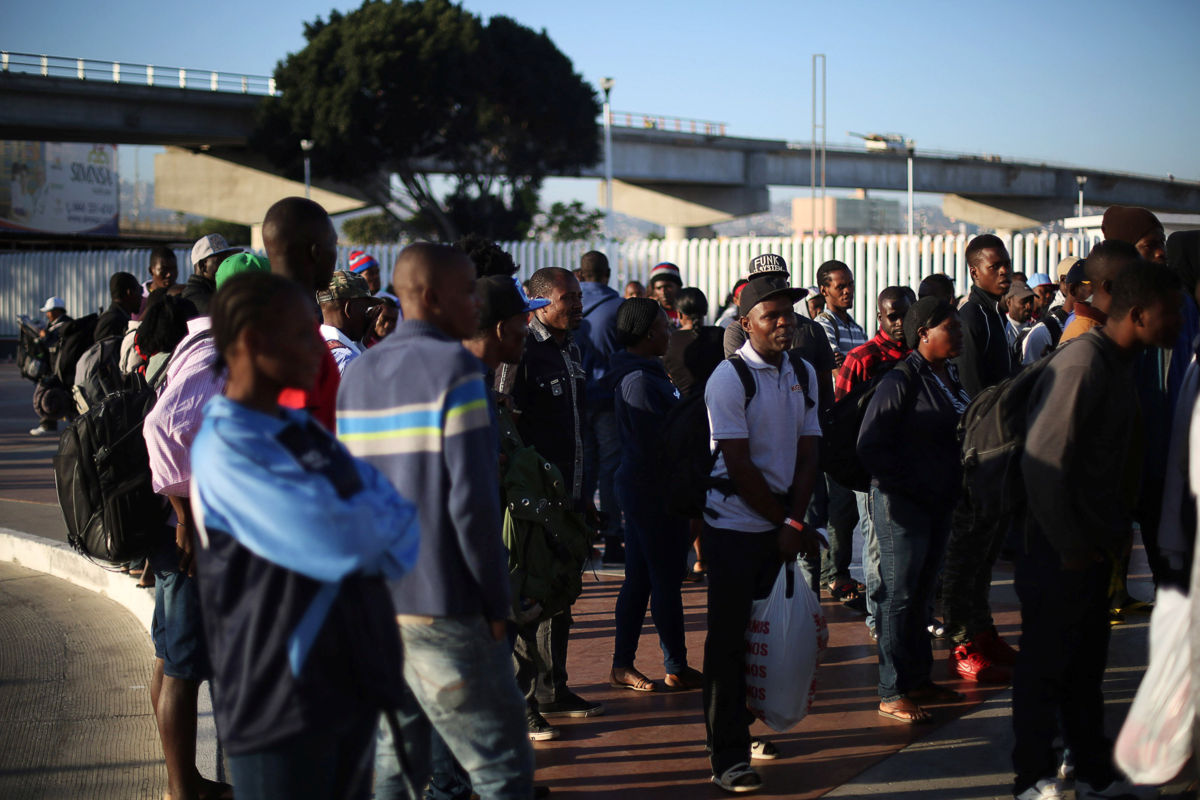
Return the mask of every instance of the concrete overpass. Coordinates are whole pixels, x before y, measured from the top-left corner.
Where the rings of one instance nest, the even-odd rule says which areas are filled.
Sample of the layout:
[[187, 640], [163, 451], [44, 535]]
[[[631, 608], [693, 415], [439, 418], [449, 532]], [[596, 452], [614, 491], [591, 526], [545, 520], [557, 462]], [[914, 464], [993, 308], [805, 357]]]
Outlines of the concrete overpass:
[[[249, 223], [257, 222], [272, 198], [301, 191], [295, 183], [270, 174], [271, 166], [245, 148], [262, 95], [275, 92], [272, 79], [251, 77], [260, 92], [255, 94], [247, 77], [210, 73], [191, 73], [173, 70], [125, 64], [122, 82], [107, 81], [108, 71], [77, 60], [76, 74], [56, 72], [43, 61], [35, 74], [10, 69], [7, 59], [0, 73], [0, 138], [51, 141], [90, 141], [175, 145], [156, 159], [156, 197], [162, 206]], [[662, 224], [675, 234], [696, 233], [713, 224], [768, 209], [768, 186], [810, 186], [810, 148], [806, 144], [669, 130], [656, 127], [613, 127], [614, 209]], [[944, 207], [949, 215], [992, 228], [1021, 229], [1068, 216], [1075, 210], [1078, 176], [1087, 176], [1086, 198], [1088, 205], [1134, 204], [1162, 212], [1200, 213], [1200, 182], [973, 155], [917, 151], [914, 164], [914, 191], [945, 194]], [[831, 146], [826, 152], [826, 183], [829, 187], [898, 190], [907, 189], [906, 156]], [[326, 191], [313, 196], [335, 212], [363, 206], [365, 199], [352, 187], [316, 184]], [[582, 171], [581, 177], [602, 178], [603, 164]]]

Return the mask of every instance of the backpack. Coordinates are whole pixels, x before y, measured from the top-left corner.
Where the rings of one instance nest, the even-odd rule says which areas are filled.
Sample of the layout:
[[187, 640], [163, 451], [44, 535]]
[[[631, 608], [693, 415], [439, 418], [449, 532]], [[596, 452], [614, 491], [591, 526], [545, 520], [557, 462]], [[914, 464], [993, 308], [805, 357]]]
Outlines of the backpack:
[[[591, 551], [592, 532], [581, 514], [576, 513], [560, 471], [520, 439], [510, 411], [502, 406], [498, 412], [502, 453], [505, 459], [501, 472], [501, 492], [504, 509], [502, 537], [507, 550], [514, 619], [523, 624], [546, 619], [569, 608], [582, 592], [582, 571]], [[527, 600], [532, 604], [528, 607], [521, 605]]]
[[[711, 433], [703, 387], [694, 387], [691, 394], [673, 406], [667, 414], [663, 426], [661, 451], [663, 455], [666, 504], [668, 513], [690, 519], [701, 519], [705, 511], [708, 490], [715, 485], [711, 474], [718, 454], [716, 449], [710, 449]], [[750, 369], [736, 353], [729, 357], [742, 384], [745, 395], [744, 407], [748, 408], [756, 392], [756, 383]], [[788, 350], [787, 355], [802, 386], [807, 409], [815, 405], [809, 391], [808, 370], [798, 350]], [[723, 490], [732, 488], [732, 481], [723, 483]]]
[[28, 322], [26, 317], [22, 317], [20, 321], [19, 337], [17, 351], [17, 364], [22, 378], [37, 382], [50, 373], [50, 353], [45, 343], [38, 334], [38, 329]]
[[77, 362], [86, 350], [94, 344], [94, 334], [99, 314], [93, 313], [80, 318], [74, 319], [64, 325], [60, 334], [58, 350], [53, 367], [56, 375], [64, 386], [73, 387]]
[[870, 379], [857, 384], [844, 396], [833, 404], [824, 432], [821, 469], [840, 485], [858, 492], [867, 492], [870, 487], [871, 475], [857, 455], [857, 440], [871, 399], [876, 392], [884, 376], [894, 368], [904, 374], [909, 390], [905, 401], [906, 405], [916, 401], [912, 387], [917, 375], [903, 358], [882, 366], [884, 370]]
[[1053, 350], [1015, 375], [984, 389], [971, 401], [958, 423], [958, 435], [961, 442], [964, 485], [976, 514], [986, 517], [994, 517], [1007, 513], [1019, 514], [1025, 505], [1025, 492], [1020, 467], [1027, 429], [1027, 417], [1031, 392], [1057, 350]]
[[96, 342], [83, 353], [77, 361], [72, 386], [72, 391], [77, 412], [83, 413], [108, 395], [120, 390], [128, 385], [120, 368], [120, 351], [123, 337], [117, 336], [102, 339]]
[[[165, 376], [170, 359], [147, 379], [136, 372], [127, 378], [127, 385], [109, 394], [71, 422], [60, 438], [58, 450], [53, 460], [55, 486], [71, 546], [87, 558], [118, 564], [145, 556], [162, 541], [169, 508], [165, 499], [153, 490], [147, 447], [143, 434], [144, 419], [157, 400], [157, 390]], [[175, 350], [176, 355], [200, 340], [212, 337], [209, 330], [183, 341]]]

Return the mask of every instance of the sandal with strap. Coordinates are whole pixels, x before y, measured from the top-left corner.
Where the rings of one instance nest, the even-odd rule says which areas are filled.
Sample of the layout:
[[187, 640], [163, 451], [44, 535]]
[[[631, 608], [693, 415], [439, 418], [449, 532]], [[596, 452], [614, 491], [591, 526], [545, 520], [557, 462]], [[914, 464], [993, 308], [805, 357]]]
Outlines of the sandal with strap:
[[914, 701], [906, 697], [902, 697], [894, 702], [879, 702], [878, 714], [883, 717], [910, 725], [928, 723], [932, 721], [932, 716]]
[[839, 601], [844, 602], [855, 599], [860, 596], [862, 591], [854, 580], [850, 579], [846, 579], [829, 583], [829, 591], [832, 598]]
[[633, 668], [626, 668], [620, 671], [624, 673], [624, 679], [618, 678], [618, 669], [610, 670], [609, 682], [611, 687], [626, 689], [639, 692], [656, 692], [658, 688], [657, 684]]

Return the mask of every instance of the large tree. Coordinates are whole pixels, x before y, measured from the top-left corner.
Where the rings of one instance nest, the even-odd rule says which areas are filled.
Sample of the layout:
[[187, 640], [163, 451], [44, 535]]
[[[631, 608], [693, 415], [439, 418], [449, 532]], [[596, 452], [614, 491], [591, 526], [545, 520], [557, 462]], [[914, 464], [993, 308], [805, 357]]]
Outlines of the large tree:
[[[448, 241], [472, 230], [501, 241], [525, 236], [537, 207], [537, 195], [545, 175], [576, 172], [599, 159], [595, 119], [600, 110], [594, 93], [544, 32], [536, 32], [500, 15], [486, 22], [447, 0], [368, 0], [358, 9], [343, 15], [336, 11], [305, 26], [307, 46], [278, 65], [275, 74], [281, 96], [264, 99], [253, 144], [292, 177], [302, 174], [301, 139], [312, 139], [311, 161], [314, 174], [353, 184], [418, 234], [438, 233]], [[444, 181], [430, 179], [441, 172]]]

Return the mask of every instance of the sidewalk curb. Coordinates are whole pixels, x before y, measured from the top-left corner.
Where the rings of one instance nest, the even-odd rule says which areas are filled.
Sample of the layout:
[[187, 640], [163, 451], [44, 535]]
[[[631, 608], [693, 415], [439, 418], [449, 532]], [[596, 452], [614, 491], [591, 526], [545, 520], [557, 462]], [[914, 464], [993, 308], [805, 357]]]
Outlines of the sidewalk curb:
[[[117, 570], [109, 570], [88, 560], [65, 543], [0, 526], [0, 559], [46, 574], [109, 598], [132, 614], [143, 627], [149, 638], [155, 602], [153, 590], [138, 586], [130, 576]], [[197, 744], [196, 763], [202, 774], [225, 780], [223, 764], [219, 764], [219, 749], [208, 681], [201, 686], [198, 707]]]
[[48, 574], [109, 598], [129, 611], [149, 634], [154, 608], [154, 593], [138, 586], [128, 575], [119, 571], [111, 571], [89, 561], [67, 544], [0, 526], [0, 560], [10, 561], [24, 567]]

